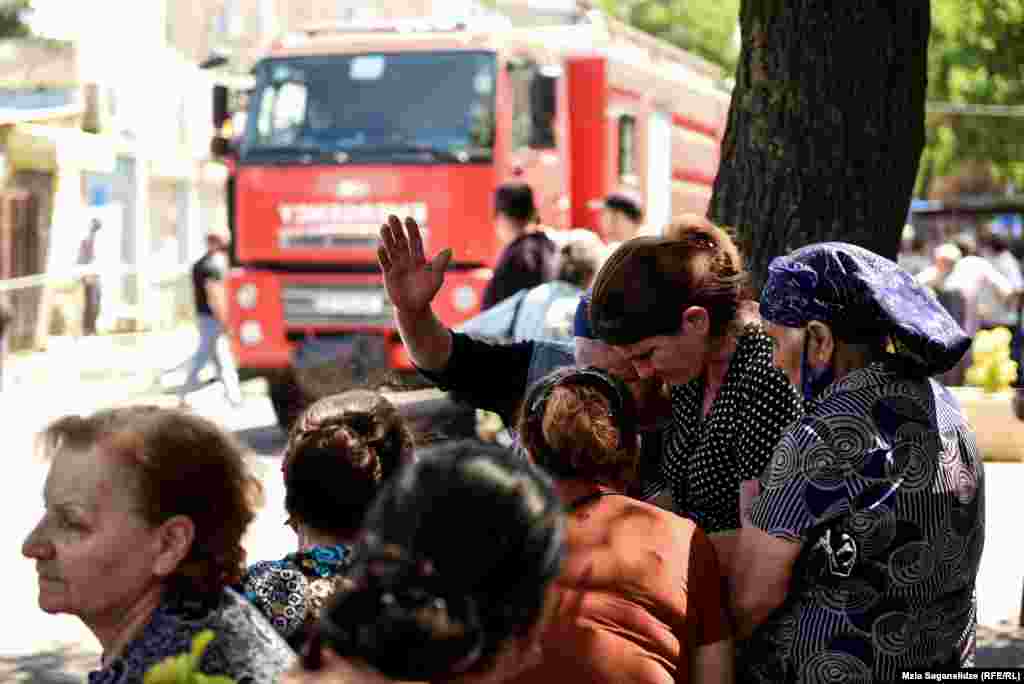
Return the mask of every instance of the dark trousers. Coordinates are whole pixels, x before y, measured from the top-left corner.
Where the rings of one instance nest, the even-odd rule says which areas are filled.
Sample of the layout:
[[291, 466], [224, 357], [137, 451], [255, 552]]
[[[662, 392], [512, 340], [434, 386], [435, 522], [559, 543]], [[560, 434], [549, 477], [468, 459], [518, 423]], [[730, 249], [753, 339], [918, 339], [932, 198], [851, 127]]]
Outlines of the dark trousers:
[[83, 335], [96, 335], [96, 325], [99, 314], [101, 292], [100, 285], [97, 281], [91, 280], [83, 280], [85, 296], [83, 315]]

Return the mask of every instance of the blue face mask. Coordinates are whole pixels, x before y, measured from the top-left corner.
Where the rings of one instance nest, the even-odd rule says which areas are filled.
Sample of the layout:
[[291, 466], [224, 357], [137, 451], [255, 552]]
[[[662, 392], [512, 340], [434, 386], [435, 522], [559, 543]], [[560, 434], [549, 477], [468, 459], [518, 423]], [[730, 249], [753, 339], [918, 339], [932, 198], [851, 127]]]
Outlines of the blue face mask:
[[812, 368], [808, 361], [809, 332], [805, 330], [805, 342], [802, 355], [801, 366], [801, 379], [802, 391], [805, 401], [810, 401], [820, 395], [822, 391], [832, 383], [835, 377], [834, 370], [832, 364], [820, 369]]

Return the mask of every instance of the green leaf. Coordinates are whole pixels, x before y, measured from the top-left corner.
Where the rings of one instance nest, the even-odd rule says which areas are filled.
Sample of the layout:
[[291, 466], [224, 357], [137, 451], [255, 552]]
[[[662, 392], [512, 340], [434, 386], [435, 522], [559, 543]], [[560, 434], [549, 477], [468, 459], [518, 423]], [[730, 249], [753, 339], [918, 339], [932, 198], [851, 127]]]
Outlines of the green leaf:
[[192, 665], [194, 669], [198, 669], [203, 653], [209, 644], [216, 637], [212, 630], [207, 629], [196, 635], [193, 639], [191, 651]]
[[206, 649], [216, 636], [212, 630], [204, 630], [193, 637], [190, 651], [166, 658], [149, 669], [144, 676], [143, 684], [236, 684], [232, 678], [219, 675], [215, 676], [205, 675], [199, 671], [202, 657]]

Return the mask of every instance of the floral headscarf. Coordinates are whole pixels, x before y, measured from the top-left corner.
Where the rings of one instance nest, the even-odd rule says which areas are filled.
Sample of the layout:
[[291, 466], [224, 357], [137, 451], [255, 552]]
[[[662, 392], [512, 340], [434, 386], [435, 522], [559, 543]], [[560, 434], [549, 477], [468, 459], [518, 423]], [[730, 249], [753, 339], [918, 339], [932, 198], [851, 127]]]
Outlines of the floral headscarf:
[[853, 342], [888, 335], [899, 355], [906, 358], [927, 375], [939, 374], [954, 367], [971, 346], [971, 340], [930, 291], [895, 263], [861, 247], [839, 242], [828, 242], [805, 247], [771, 261], [767, 282], [762, 294], [760, 312], [764, 319], [780, 325], [801, 328], [814, 319], [828, 324], [840, 339]]

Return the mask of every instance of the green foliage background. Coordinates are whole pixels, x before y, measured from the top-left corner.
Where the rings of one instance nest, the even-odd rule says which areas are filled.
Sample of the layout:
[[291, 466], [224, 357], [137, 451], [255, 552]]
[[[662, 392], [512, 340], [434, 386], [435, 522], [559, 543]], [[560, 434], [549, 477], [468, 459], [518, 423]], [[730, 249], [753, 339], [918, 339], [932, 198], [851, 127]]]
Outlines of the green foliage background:
[[0, 0], [0, 39], [28, 37], [30, 30], [24, 21], [26, 15], [31, 9], [31, 0]]
[[[932, 0], [932, 27], [929, 50], [929, 97], [931, 101], [967, 104], [1024, 105], [1024, 0]], [[928, 143], [922, 159], [918, 188], [919, 196], [934, 187], [935, 178], [960, 172], [966, 166], [980, 167], [991, 164], [991, 169], [1000, 185], [1010, 181], [1020, 190], [1024, 190], [1024, 117], [960, 116], [930, 115], [928, 121]]]
[[739, 52], [739, 28], [738, 21], [740, 0], [600, 0], [596, 4], [609, 14], [645, 31], [725, 67], [728, 73], [734, 72]]
[[[929, 102], [968, 104], [1024, 105], [1024, 0], [932, 0], [932, 26], [929, 51]], [[922, 158], [916, 195], [927, 196], [940, 177], [989, 169], [1001, 187], [1010, 182], [1024, 191], [1024, 117], [1004, 117], [933, 114], [929, 116], [927, 145]], [[711, 60], [733, 74], [738, 56], [738, 20], [740, 0], [600, 0], [596, 3], [613, 16]]]

